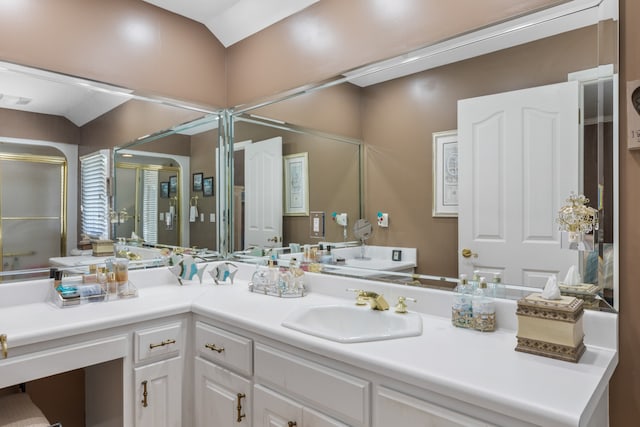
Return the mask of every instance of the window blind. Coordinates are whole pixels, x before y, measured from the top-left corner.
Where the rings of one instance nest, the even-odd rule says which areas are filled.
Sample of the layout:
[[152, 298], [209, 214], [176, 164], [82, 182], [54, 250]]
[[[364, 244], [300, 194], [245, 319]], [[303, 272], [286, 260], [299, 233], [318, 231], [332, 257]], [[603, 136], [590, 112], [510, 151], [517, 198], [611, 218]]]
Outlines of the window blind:
[[142, 238], [148, 243], [157, 244], [158, 216], [158, 171], [150, 170], [143, 170], [143, 220], [142, 224], [143, 232]]
[[85, 234], [93, 238], [108, 239], [109, 235], [109, 204], [108, 197], [107, 180], [109, 176], [109, 150], [101, 150], [97, 152], [80, 158], [81, 178], [81, 233]]

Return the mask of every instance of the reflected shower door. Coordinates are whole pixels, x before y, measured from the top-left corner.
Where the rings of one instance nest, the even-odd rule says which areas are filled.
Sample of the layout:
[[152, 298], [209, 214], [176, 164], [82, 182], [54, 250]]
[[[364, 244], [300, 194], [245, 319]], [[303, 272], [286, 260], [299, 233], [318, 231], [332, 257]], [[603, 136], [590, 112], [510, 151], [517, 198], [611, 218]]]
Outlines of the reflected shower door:
[[49, 258], [63, 256], [66, 250], [64, 243], [66, 231], [64, 218], [66, 166], [64, 157], [0, 155], [0, 246], [2, 250], [2, 271], [10, 271], [34, 268], [45, 268], [49, 266]]

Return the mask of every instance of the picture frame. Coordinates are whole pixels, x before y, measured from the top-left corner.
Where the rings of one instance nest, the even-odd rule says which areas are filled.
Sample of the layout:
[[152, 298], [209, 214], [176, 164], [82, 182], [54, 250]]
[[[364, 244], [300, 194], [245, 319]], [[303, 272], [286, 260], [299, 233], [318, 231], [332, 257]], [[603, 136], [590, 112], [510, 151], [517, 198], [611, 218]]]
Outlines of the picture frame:
[[283, 216], [309, 216], [309, 197], [308, 162], [308, 152], [300, 153], [283, 156], [284, 168], [284, 193], [283, 197], [284, 205]]
[[177, 175], [174, 175], [169, 177], [169, 196], [177, 195], [177, 186], [178, 188], [177, 179]]
[[215, 192], [214, 191], [214, 177], [207, 177], [202, 179], [202, 186], [203, 196], [208, 197], [214, 196]]
[[192, 191], [195, 192], [199, 192], [203, 191], [203, 175], [202, 171], [197, 173], [193, 173], [192, 176]]
[[457, 130], [449, 130], [451, 131], [437, 132], [432, 134], [433, 144], [433, 206], [432, 217], [457, 217], [458, 213], [458, 139]]
[[169, 198], [169, 182], [167, 181], [163, 182], [160, 182], [160, 198]]

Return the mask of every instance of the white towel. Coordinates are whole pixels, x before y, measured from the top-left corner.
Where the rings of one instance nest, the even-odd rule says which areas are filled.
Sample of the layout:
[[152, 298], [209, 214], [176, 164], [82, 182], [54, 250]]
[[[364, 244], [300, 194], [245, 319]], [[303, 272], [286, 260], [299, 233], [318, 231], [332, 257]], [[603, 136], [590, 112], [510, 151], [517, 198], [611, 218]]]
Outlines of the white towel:
[[190, 206], [190, 210], [189, 221], [192, 222], [196, 222], [196, 217], [197, 219], [198, 213], [197, 206]]

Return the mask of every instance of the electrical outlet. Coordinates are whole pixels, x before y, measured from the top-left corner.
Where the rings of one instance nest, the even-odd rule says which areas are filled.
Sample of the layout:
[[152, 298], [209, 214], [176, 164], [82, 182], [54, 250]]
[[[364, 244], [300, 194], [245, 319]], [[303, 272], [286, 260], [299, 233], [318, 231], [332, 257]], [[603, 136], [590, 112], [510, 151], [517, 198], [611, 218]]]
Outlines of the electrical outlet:
[[335, 218], [336, 222], [338, 225], [346, 227], [348, 223], [347, 213], [339, 213], [341, 214], [336, 214]]
[[377, 218], [377, 222], [379, 227], [383, 227], [385, 228], [389, 226], [389, 221], [388, 214], [386, 213], [378, 212]]

